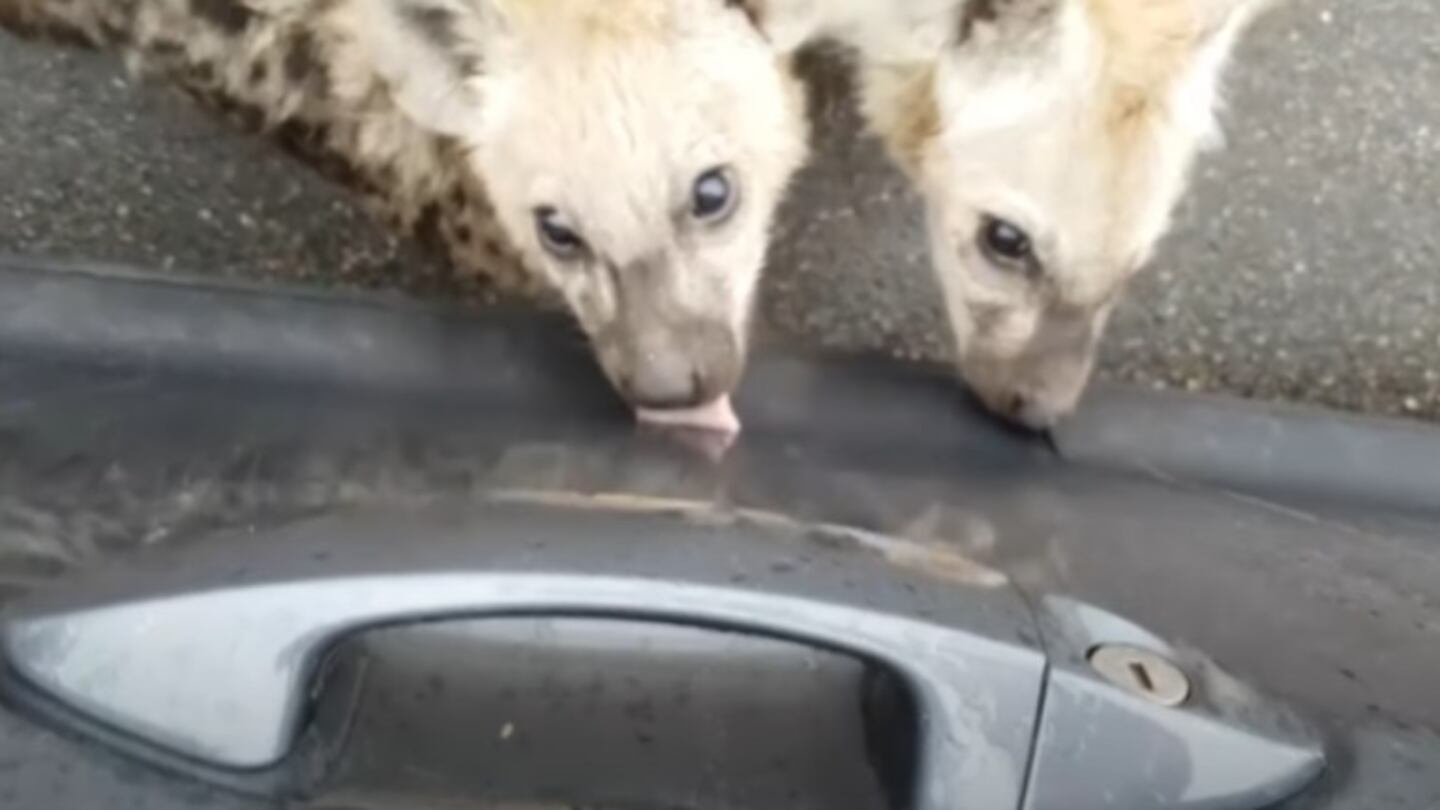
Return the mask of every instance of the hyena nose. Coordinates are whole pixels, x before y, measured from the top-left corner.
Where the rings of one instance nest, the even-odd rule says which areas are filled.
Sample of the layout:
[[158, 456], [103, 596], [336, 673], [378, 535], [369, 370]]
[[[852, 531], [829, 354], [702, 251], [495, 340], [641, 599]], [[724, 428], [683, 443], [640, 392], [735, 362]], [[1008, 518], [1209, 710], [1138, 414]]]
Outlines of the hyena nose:
[[687, 409], [705, 405], [730, 392], [737, 384], [743, 365], [743, 352], [737, 340], [723, 327], [700, 322], [687, 324], [684, 330], [669, 329], [646, 333], [642, 332], [618, 343], [612, 354], [602, 356], [620, 392], [631, 405], [651, 410]]
[[642, 363], [621, 381], [622, 394], [635, 406], [648, 409], [665, 409], [688, 408], [704, 404], [707, 389], [702, 374], [681, 358], [652, 358], [650, 362]]
[[1008, 398], [1003, 408], [999, 409], [1004, 416], [1016, 423], [1031, 430], [1042, 431], [1052, 428], [1064, 417], [1066, 410], [1047, 405], [1042, 399], [1025, 393], [1012, 393]]

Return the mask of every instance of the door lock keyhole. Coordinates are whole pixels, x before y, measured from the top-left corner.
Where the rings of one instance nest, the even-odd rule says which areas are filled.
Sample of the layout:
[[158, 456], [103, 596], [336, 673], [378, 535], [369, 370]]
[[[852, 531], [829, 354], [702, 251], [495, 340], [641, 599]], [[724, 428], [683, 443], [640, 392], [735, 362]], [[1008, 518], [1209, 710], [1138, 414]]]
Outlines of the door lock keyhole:
[[1169, 707], [1180, 706], [1190, 695], [1190, 681], [1183, 671], [1168, 659], [1152, 651], [1128, 645], [1100, 645], [1091, 650], [1087, 658], [1094, 670], [1112, 684], [1154, 703]]

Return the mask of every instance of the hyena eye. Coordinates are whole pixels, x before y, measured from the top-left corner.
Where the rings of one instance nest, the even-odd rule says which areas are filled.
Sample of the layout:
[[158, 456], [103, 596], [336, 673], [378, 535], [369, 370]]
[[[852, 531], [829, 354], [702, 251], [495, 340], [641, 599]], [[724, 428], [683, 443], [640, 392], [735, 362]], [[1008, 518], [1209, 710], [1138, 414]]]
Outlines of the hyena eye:
[[548, 252], [558, 259], [569, 260], [577, 258], [587, 250], [587, 245], [577, 232], [565, 222], [564, 217], [554, 207], [544, 206], [535, 209], [534, 213], [538, 235], [543, 246]]
[[977, 238], [982, 253], [992, 262], [1003, 267], [1011, 267], [1021, 269], [1029, 269], [1034, 262], [1033, 245], [1031, 239], [1025, 231], [1011, 222], [996, 217], [986, 216], [982, 221]]
[[731, 217], [738, 204], [738, 193], [735, 187], [733, 171], [727, 167], [717, 167], [700, 175], [693, 184], [691, 207], [692, 214], [697, 220], [711, 224], [718, 224]]

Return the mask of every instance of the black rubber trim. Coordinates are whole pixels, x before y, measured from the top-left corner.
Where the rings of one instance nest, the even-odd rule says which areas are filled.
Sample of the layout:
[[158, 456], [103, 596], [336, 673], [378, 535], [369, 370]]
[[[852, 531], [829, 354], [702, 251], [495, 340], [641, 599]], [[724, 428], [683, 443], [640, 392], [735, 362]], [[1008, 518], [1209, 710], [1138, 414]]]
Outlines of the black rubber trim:
[[1075, 463], [1135, 470], [1278, 499], [1325, 503], [1334, 502], [1432, 514], [1440, 510], [1440, 429], [1424, 424], [1362, 417], [1304, 407], [1245, 401], [1215, 396], [1148, 391], [1118, 386], [1095, 386], [1077, 414], [1053, 433], [1061, 456]]
[[[418, 392], [483, 394], [491, 405], [576, 418], [625, 419], [625, 408], [599, 373], [577, 328], [560, 315], [489, 309], [483, 315], [382, 296], [195, 281], [98, 265], [0, 257], [0, 354], [46, 355], [96, 362], [139, 362], [189, 371]], [[1304, 408], [1097, 384], [1078, 413], [1048, 436], [1008, 429], [976, 407], [947, 370], [870, 358], [811, 357], [757, 350], [737, 399], [749, 442], [772, 437], [821, 436], [1005, 463], [1059, 457], [1072, 463], [1169, 477], [1262, 496], [1331, 501], [1429, 513], [1440, 511], [1440, 430], [1424, 425], [1349, 416]]]
[[[490, 408], [514, 408], [566, 418], [627, 419], [627, 411], [597, 368], [585, 339], [565, 318], [531, 311], [488, 310], [483, 314], [354, 294], [331, 296], [282, 288], [184, 283], [98, 266], [0, 258], [0, 356], [49, 357], [93, 363], [135, 363], [196, 373], [360, 387], [426, 394], [480, 396]], [[848, 443], [911, 446], [939, 453], [979, 454], [983, 458], [1054, 457], [1040, 436], [1005, 429], [969, 402], [949, 374], [867, 358], [809, 358], [757, 351], [737, 398], [747, 437], [845, 437]]]

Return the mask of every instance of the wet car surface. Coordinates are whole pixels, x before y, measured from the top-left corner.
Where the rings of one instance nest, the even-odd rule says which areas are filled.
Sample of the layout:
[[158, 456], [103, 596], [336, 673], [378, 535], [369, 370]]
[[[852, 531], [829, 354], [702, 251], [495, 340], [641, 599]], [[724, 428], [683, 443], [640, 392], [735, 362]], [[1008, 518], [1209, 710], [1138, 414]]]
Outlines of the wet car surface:
[[[747, 427], [740, 443], [719, 462], [670, 437], [635, 431], [573, 336], [560, 324], [268, 290], [192, 286], [108, 273], [10, 265], [0, 276], [0, 581], [10, 605], [106, 569], [233, 545], [232, 556], [303, 521], [369, 510], [393, 515], [489, 504], [502, 494], [609, 511], [641, 508], [707, 526], [757, 518], [792, 526], [785, 566], [725, 570], [725, 587], [772, 590], [846, 555], [855, 536], [896, 544], [878, 580], [857, 580], [849, 603], [869, 605], [891, 581], [921, 575], [953, 589], [1012, 588], [1038, 616], [1053, 597], [1080, 601], [1134, 622], [1182, 650], [1201, 653], [1320, 733], [1328, 766], [1322, 778], [1286, 807], [1433, 807], [1440, 802], [1440, 705], [1433, 692], [1440, 661], [1440, 564], [1434, 545], [1440, 521], [1439, 435], [1423, 427], [1104, 388], [1072, 424], [1049, 438], [1014, 433], [973, 412], [947, 374], [862, 359], [759, 356], [738, 402]], [[466, 628], [439, 626], [348, 638], [341, 652], [376, 662], [372, 689], [414, 698], [349, 712], [326, 765], [305, 782], [302, 800], [316, 806], [399, 807], [509, 795], [484, 775], [508, 721], [457, 737], [453, 722], [495, 696], [483, 690], [436, 689], [427, 661], [451, 670], [444, 683], [486, 682], [464, 652]], [[818, 654], [797, 670], [776, 650], [729, 638], [729, 656], [688, 658], [698, 669], [661, 673], [659, 684], [710, 683], [713, 707], [749, 699], [734, 683], [774, 683], [772, 711], [809, 720], [748, 727], [743, 733], [796, 753], [791, 768], [769, 771], [735, 754], [747, 744], [694, 749], [688, 761], [724, 765], [697, 785], [696, 808], [807, 788], [790, 806], [835, 806], [822, 775], [837, 762], [869, 763], [843, 791], [859, 807], [896, 807], [894, 767], [873, 753], [848, 695], [864, 684], [855, 662]], [[205, 785], [206, 771], [155, 760], [12, 699], [0, 719], [4, 807], [251, 807], [277, 801]], [[530, 699], [530, 712], [554, 710], [557, 693], [630, 732], [637, 723], [662, 737], [694, 720], [642, 700], [633, 711], [574, 695], [594, 672], [541, 657], [536, 666], [580, 679]], [[538, 801], [596, 786], [583, 781], [537, 787]], [[787, 737], [778, 730], [804, 722], [827, 733]], [[749, 660], [753, 669], [729, 674], [714, 661]], [[184, 668], [160, 659], [154, 677]], [[544, 745], [515, 761], [545, 761]], [[631, 798], [647, 789], [643, 780], [626, 783]]]

